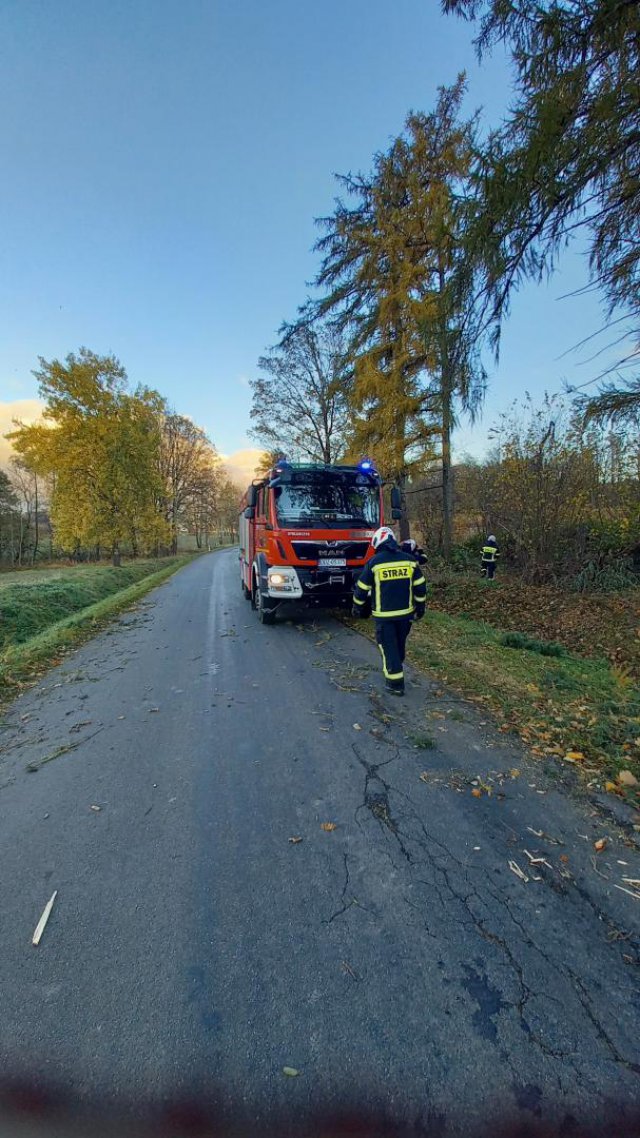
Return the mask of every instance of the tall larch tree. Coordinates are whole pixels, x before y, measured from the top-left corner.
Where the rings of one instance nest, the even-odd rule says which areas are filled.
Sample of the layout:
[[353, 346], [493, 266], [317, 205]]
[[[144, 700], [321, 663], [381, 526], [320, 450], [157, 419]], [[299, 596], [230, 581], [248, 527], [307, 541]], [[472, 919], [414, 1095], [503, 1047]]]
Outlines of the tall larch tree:
[[[354, 365], [350, 397], [355, 410], [354, 439], [379, 440], [386, 472], [404, 487], [407, 479], [434, 458], [434, 437], [439, 437], [442, 475], [443, 547], [448, 557], [452, 543], [453, 505], [451, 440], [458, 409], [475, 414], [484, 395], [485, 377], [470, 297], [473, 277], [462, 278], [459, 269], [465, 257], [466, 207], [476, 155], [475, 120], [461, 121], [461, 106], [465, 90], [464, 75], [452, 87], [442, 88], [432, 114], [409, 114], [404, 131], [386, 153], [376, 156], [372, 178], [345, 179], [348, 190], [359, 198], [357, 207], [350, 211], [340, 202], [319, 245], [325, 256], [318, 282], [330, 290], [322, 306], [350, 329]], [[407, 531], [406, 513], [400, 529]]]
[[470, 260], [484, 275], [480, 299], [498, 334], [500, 318], [507, 314], [514, 290], [526, 279], [541, 280], [553, 271], [566, 244], [579, 234], [589, 253], [589, 287], [600, 291], [605, 301], [604, 327], [590, 330], [590, 339], [599, 334], [598, 360], [603, 366], [591, 382], [610, 374], [616, 379], [585, 405], [589, 417], [602, 422], [611, 417], [633, 422], [640, 412], [639, 350], [640, 338], [640, 17], [640, 5], [632, 0], [475, 0], [443, 0], [443, 8], [480, 23], [476, 43], [481, 59], [497, 45], [510, 51], [515, 75], [515, 94], [506, 120], [488, 139], [479, 176]]

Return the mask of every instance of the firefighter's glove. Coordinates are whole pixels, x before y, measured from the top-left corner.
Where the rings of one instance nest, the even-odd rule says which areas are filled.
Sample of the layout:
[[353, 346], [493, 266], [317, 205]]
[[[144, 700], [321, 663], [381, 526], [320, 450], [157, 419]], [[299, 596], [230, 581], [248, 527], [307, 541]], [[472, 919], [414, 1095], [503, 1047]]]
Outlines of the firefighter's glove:
[[416, 604], [414, 620], [418, 621], [424, 618], [426, 606], [423, 604]]

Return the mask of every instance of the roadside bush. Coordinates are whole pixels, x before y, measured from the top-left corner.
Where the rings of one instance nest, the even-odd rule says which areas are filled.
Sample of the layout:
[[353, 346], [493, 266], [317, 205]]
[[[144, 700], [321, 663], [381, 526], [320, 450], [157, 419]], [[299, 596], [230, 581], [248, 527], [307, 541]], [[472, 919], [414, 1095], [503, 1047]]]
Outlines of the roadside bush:
[[542, 641], [519, 632], [510, 632], [503, 635], [500, 639], [500, 644], [505, 647], [535, 652], [548, 657], [567, 657], [568, 653], [564, 646], [556, 642], [548, 642]]
[[452, 549], [451, 556], [451, 566], [454, 570], [459, 572], [468, 570], [479, 569], [481, 552], [484, 539], [480, 537], [474, 537], [463, 543], [455, 545]]
[[630, 558], [614, 558], [602, 565], [590, 560], [569, 584], [572, 590], [580, 593], [591, 592], [599, 592], [604, 593], [622, 591], [640, 585], [640, 574], [634, 570], [633, 564]]

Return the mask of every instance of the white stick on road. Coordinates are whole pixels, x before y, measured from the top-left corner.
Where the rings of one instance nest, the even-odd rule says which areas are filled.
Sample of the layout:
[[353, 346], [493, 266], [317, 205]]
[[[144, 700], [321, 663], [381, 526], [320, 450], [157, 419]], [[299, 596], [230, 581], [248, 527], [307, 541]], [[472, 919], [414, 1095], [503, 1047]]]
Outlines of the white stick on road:
[[56, 889], [47, 903], [40, 919], [36, 927], [33, 937], [32, 942], [34, 946], [38, 945], [47, 923], [57, 895], [57, 891]]

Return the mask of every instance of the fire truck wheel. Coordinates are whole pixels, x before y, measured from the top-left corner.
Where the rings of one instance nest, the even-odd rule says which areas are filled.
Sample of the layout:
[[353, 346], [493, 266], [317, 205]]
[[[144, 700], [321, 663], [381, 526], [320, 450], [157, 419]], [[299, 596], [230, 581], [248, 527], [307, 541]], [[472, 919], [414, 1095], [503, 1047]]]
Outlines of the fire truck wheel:
[[258, 619], [263, 624], [274, 624], [276, 615], [275, 611], [267, 609], [261, 604], [258, 608]]
[[254, 576], [254, 589], [252, 599], [252, 607], [256, 610], [260, 623], [265, 624], [273, 624], [275, 621], [275, 609], [270, 607], [267, 603], [265, 606], [265, 599], [260, 589], [256, 579]]
[[275, 610], [265, 605], [265, 599], [259, 590], [256, 591], [256, 608], [259, 621], [263, 624], [274, 624], [276, 615]]

